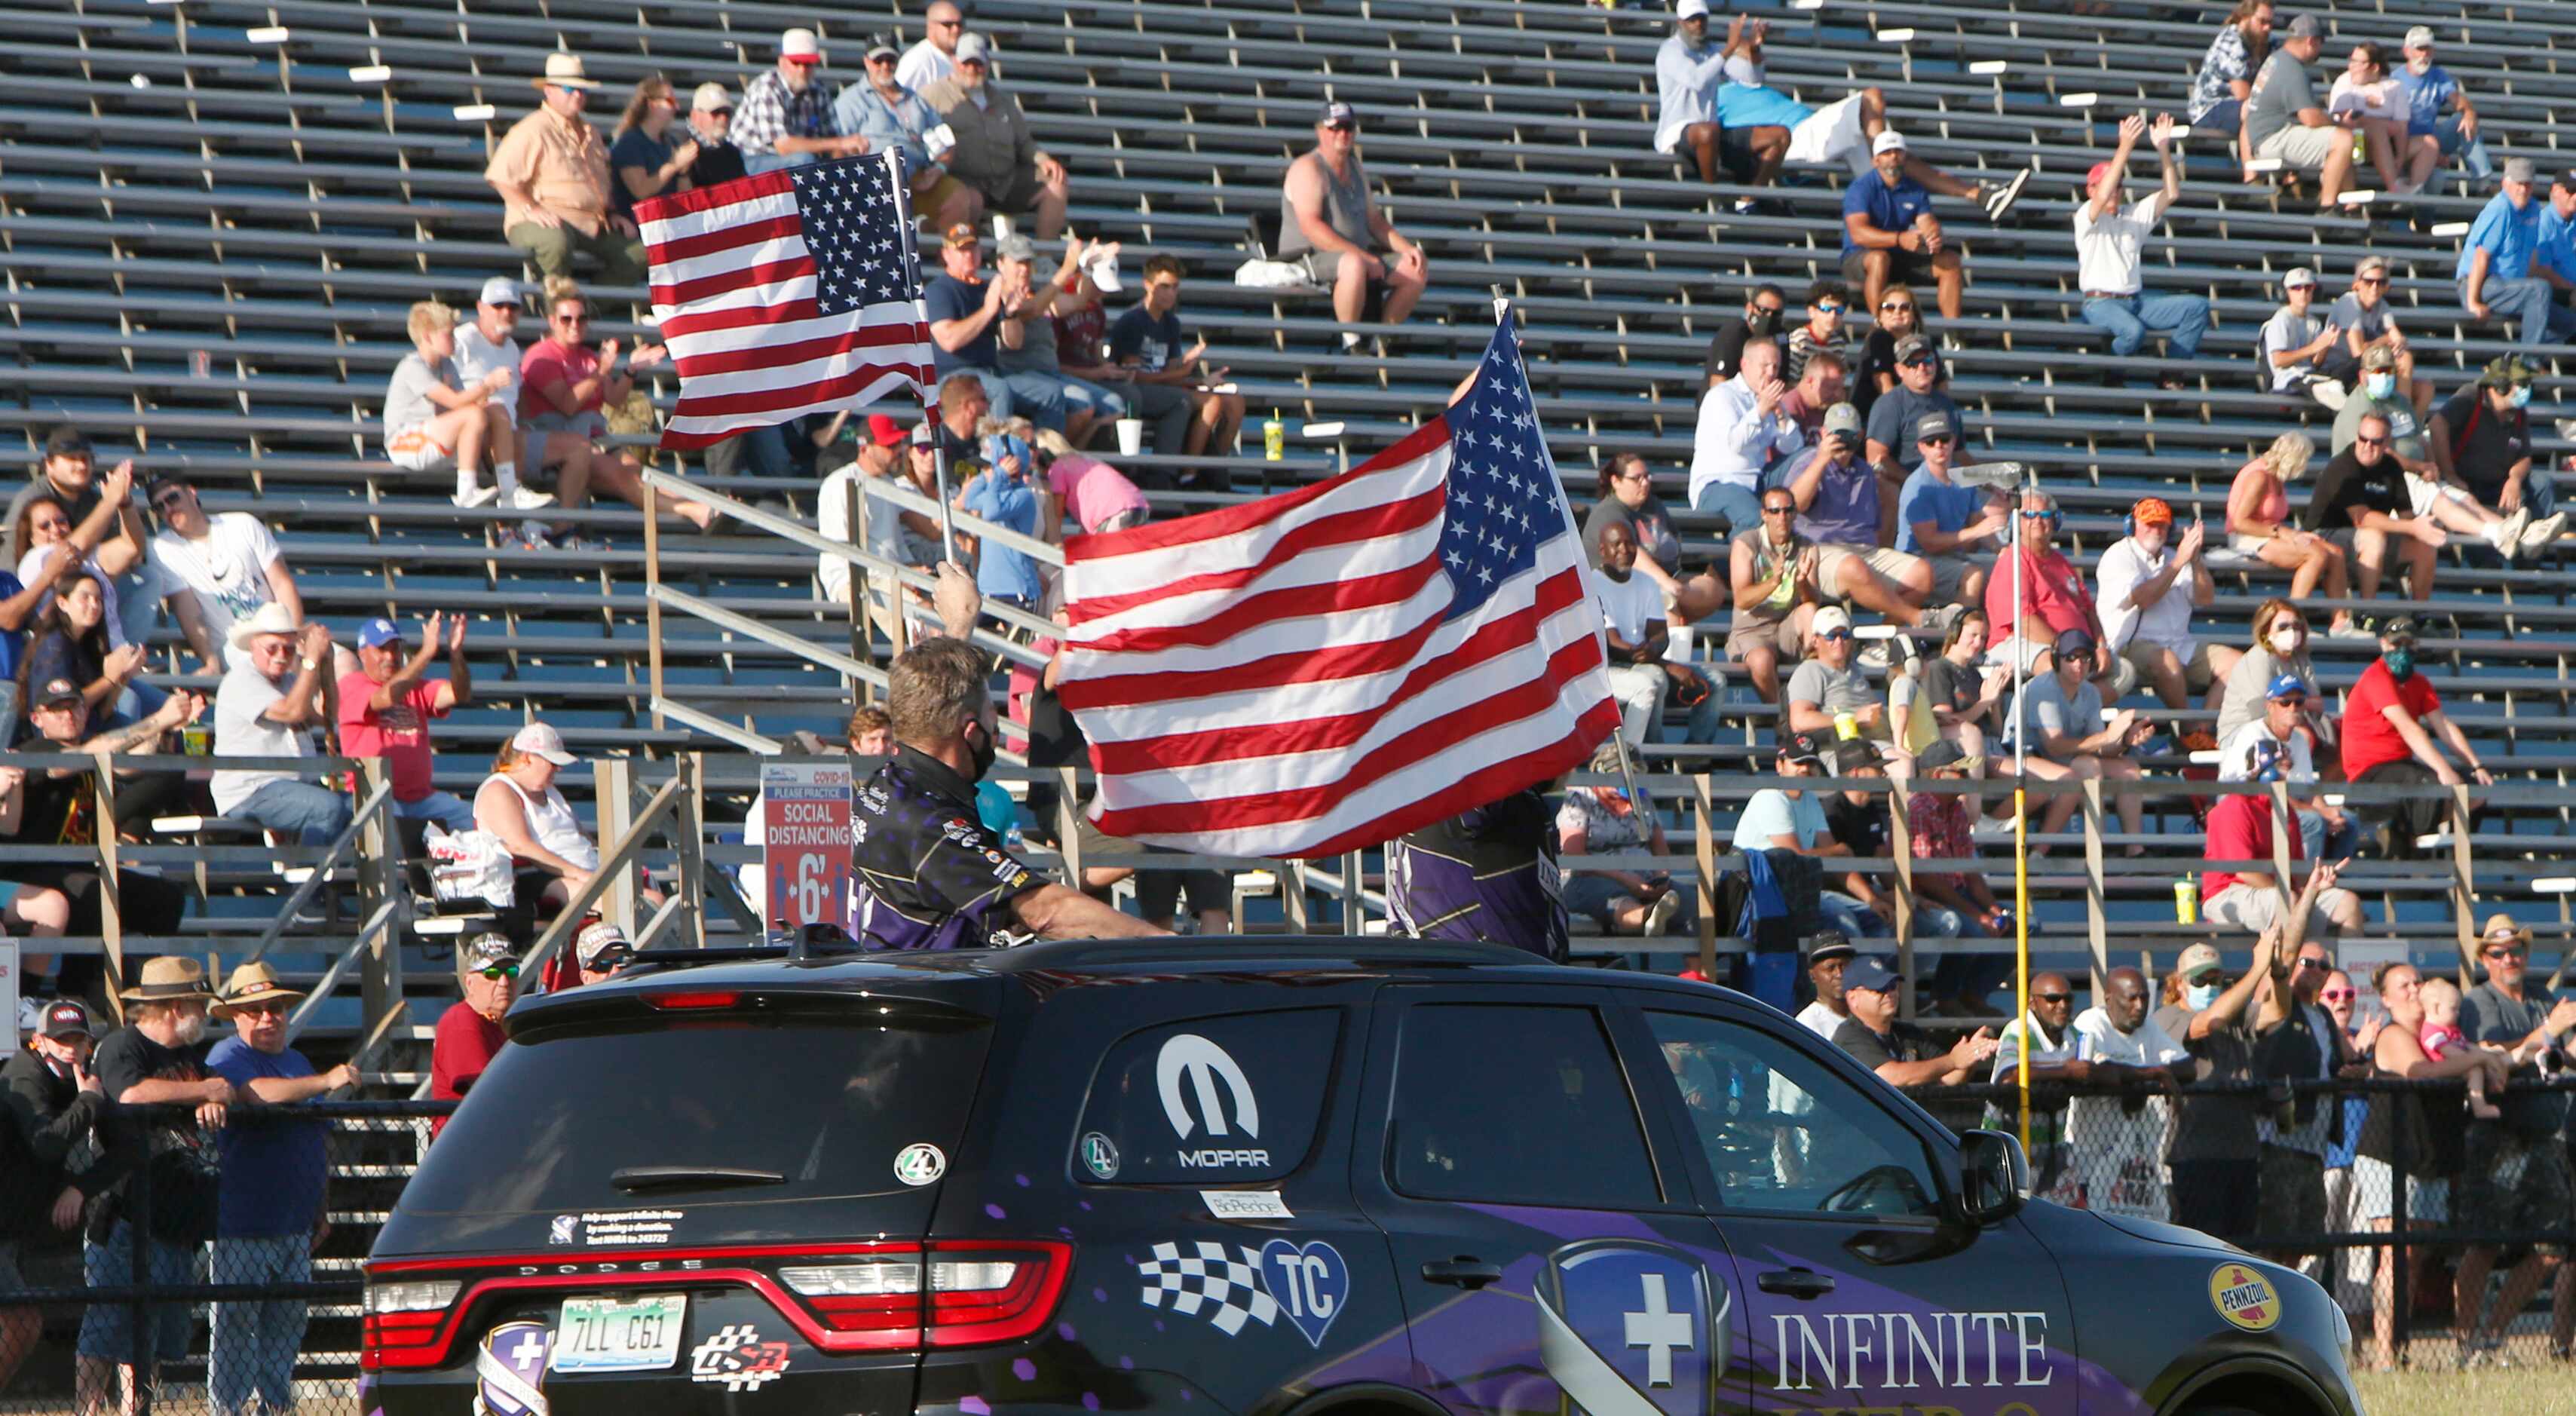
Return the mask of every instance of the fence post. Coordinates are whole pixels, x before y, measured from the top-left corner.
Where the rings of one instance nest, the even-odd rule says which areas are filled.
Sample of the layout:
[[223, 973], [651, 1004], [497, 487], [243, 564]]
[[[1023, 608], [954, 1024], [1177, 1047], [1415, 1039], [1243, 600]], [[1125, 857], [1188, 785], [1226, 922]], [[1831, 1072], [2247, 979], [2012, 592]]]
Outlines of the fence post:
[[704, 757], [700, 752], [682, 754], [675, 762], [686, 783], [674, 805], [672, 837], [677, 851], [681, 927], [686, 933], [688, 948], [706, 947], [706, 901], [704, 893]]
[[[2392, 1113], [2390, 1127], [2390, 1223], [2391, 1247], [2387, 1257], [2392, 1295], [2392, 1320], [2389, 1338], [2390, 1354], [2403, 1352], [2407, 1346], [2412, 1304], [2407, 1237], [2410, 1222], [2408, 1210], [2408, 1158], [2404, 1119]], [[2417, 1101], [2416, 1094], [2411, 1091], [2382, 1093], [2394, 1107]]]
[[[845, 586], [848, 612], [850, 617], [849, 656], [854, 659], [872, 663], [873, 632], [870, 618], [867, 571], [863, 563], [848, 562]], [[857, 474], [845, 487], [848, 515], [845, 524], [852, 528], [852, 545], [868, 546], [868, 500], [859, 480], [866, 472], [853, 466]], [[852, 679], [854, 698], [862, 704], [874, 701], [874, 688], [866, 679]], [[900, 594], [900, 583], [889, 586], [891, 592]]]
[[1301, 934], [1309, 933], [1308, 888], [1305, 864], [1301, 859], [1282, 862], [1279, 876], [1283, 903], [1292, 933]]
[[109, 1006], [121, 1026], [125, 1021], [122, 996], [127, 981], [124, 972], [118, 832], [115, 828], [114, 774], [112, 753], [100, 752], [93, 755], [96, 765], [93, 776], [95, 829], [100, 859], [101, 932]]
[[1891, 800], [1889, 816], [1890, 829], [1889, 846], [1895, 881], [1893, 894], [1899, 977], [1904, 981], [1901, 997], [1901, 1016], [1909, 1019], [1918, 1015], [1915, 997], [1916, 955], [1914, 940], [1914, 873], [1911, 856], [1911, 831], [1907, 814], [1905, 786], [1891, 781], [1888, 791]]
[[1080, 830], [1081, 814], [1078, 795], [1077, 770], [1072, 764], [1056, 767], [1057, 789], [1058, 842], [1067, 887], [1079, 891], [1085, 888], [1081, 858]]
[[2470, 784], [2463, 782], [2452, 787], [2451, 813], [2452, 857], [2451, 910], [2455, 923], [2459, 955], [2457, 984], [2464, 992], [2475, 985], [2474, 963], [2477, 947], [2473, 924], [2475, 903], [2472, 868]]
[[1362, 854], [1352, 850], [1343, 856], [1343, 906], [1342, 933], [1346, 936], [1360, 935], [1364, 905], [1361, 893]]
[[[388, 901], [395, 904], [396, 914], [361, 958], [362, 1014], [368, 1034], [401, 998], [399, 939], [408, 920], [410, 897], [400, 853], [400, 844], [389, 793], [382, 797], [366, 822], [359, 841], [359, 873], [363, 904], [361, 916], [369, 918]], [[362, 798], [374, 798], [389, 772], [386, 758], [360, 759]]]
[[[137, 1291], [128, 1305], [131, 1330], [129, 1358], [133, 1380], [133, 1416], [150, 1416], [156, 1367], [152, 1351], [154, 1324], [146, 1290], [150, 1284], [149, 1255], [153, 1194], [150, 1173], [154, 1166], [147, 1162], [135, 1165], [128, 1173], [127, 1212], [123, 1220], [129, 1231], [129, 1268], [126, 1281]], [[109, 1400], [116, 1399], [113, 1374], [109, 1375]], [[101, 831], [103, 837], [115, 834], [111, 826]]]
[[2101, 827], [2103, 819], [2102, 783], [2098, 777], [2082, 780], [2085, 825], [2087, 931], [2092, 974], [2091, 993], [2097, 1001], [2102, 997], [2109, 966], [2107, 956], [2106, 876]]
[[1714, 888], [1716, 854], [1713, 837], [1713, 796], [1710, 776], [1705, 772], [1692, 774], [1695, 851], [1697, 867], [1699, 967], [1703, 977], [1714, 983], [1716, 978], [1715, 942], [1717, 937], [1716, 900]]
[[[601, 757], [594, 764], [595, 803], [597, 820], [597, 848], [605, 855], [625, 841], [632, 817], [630, 794], [630, 760], [620, 757]], [[601, 917], [615, 924], [631, 938], [634, 928], [634, 898], [632, 869], [619, 869], [598, 901]]]
[[[645, 548], [647, 638], [652, 727], [658, 731], [665, 727], [665, 718], [661, 706], [665, 693], [664, 656], [659, 592], [661, 580], [659, 560], [658, 489], [649, 476], [644, 479], [643, 515]], [[603, 829], [601, 839], [609, 839]]]

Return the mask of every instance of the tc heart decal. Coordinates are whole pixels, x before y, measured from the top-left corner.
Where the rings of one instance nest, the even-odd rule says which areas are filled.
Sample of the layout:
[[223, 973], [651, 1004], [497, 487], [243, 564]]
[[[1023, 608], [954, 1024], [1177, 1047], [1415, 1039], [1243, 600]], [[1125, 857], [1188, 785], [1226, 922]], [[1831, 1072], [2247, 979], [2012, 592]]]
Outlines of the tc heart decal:
[[1271, 1239], [1260, 1251], [1261, 1282], [1311, 1344], [1319, 1348], [1326, 1332], [1340, 1312], [1349, 1296], [1349, 1272], [1343, 1259], [1331, 1245], [1319, 1240], [1298, 1244], [1285, 1239]]

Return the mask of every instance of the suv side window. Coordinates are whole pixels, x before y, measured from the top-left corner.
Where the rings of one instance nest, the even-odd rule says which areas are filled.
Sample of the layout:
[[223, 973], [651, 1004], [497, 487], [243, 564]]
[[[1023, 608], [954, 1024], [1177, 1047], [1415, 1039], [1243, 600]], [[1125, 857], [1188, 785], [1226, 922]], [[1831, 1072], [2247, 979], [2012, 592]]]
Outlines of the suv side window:
[[1587, 1007], [1427, 1003], [1410, 1008], [1403, 1021], [1390, 1110], [1389, 1179], [1395, 1191], [1415, 1198], [1613, 1209], [1655, 1206], [1663, 1200], [1633, 1095], [1597, 1012]]
[[1072, 1174], [1086, 1183], [1151, 1184], [1222, 1184], [1275, 1179], [1293, 1172], [1309, 1151], [1334, 1070], [1341, 1020], [1339, 1009], [1311, 1008], [1191, 1019], [1131, 1033], [1108, 1050], [1076, 1129]]
[[1938, 1213], [1939, 1187], [1921, 1138], [1864, 1092], [1798, 1047], [1759, 1029], [1703, 1015], [1650, 1011], [1644, 1015], [1670, 1069], [1719, 1191], [1719, 1204], [1730, 1210], [1928, 1216]]

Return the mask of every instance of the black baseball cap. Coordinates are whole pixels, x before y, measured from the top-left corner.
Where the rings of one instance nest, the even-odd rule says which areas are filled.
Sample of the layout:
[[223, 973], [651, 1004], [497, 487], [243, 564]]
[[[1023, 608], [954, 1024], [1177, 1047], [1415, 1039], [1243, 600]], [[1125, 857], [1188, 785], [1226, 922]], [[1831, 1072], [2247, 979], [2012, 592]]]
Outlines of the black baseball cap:
[[84, 696], [80, 687], [68, 679], [54, 678], [43, 682], [41, 687], [30, 696], [30, 707], [49, 708], [82, 701]]
[[93, 454], [93, 447], [90, 439], [76, 427], [66, 424], [54, 428], [47, 439], [43, 453], [47, 457]]
[[95, 1031], [89, 1011], [79, 1000], [59, 999], [47, 1005], [43, 1010], [38, 1031], [40, 1036], [51, 1039], [59, 1039], [73, 1036], [94, 1037]]
[[1843, 977], [1843, 986], [1846, 992], [1857, 990], [1880, 992], [1892, 992], [1899, 983], [1899, 975], [1881, 959], [1874, 957], [1856, 959], [1847, 965]]
[[1780, 738], [1778, 748], [1779, 755], [1793, 762], [1822, 767], [1823, 743], [1814, 733], [1794, 732]]
[[1856, 956], [1856, 947], [1845, 932], [1837, 930], [1826, 930], [1808, 936], [1800, 942], [1808, 965], [1837, 959], [1849, 959]]
[[2388, 619], [2379, 627], [2378, 636], [2381, 640], [2413, 642], [2418, 638], [2418, 624], [2414, 616], [2401, 614]]

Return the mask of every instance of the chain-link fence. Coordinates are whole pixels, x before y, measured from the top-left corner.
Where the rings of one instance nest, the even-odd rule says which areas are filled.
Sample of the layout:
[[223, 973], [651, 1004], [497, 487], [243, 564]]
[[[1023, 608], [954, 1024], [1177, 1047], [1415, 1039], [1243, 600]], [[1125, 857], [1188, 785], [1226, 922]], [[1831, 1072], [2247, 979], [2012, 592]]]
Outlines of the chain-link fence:
[[[318, 1416], [358, 1416], [361, 1262], [428, 1142], [432, 1120], [454, 1104], [348, 1102], [230, 1107], [220, 1128], [205, 1125], [188, 1106], [126, 1109], [149, 1114], [149, 1154], [100, 1195], [55, 1200], [14, 1243], [22, 1292], [0, 1281], [0, 1410], [100, 1416], [121, 1409], [244, 1416], [295, 1409]], [[95, 1147], [75, 1157], [74, 1172], [96, 1171]]]

